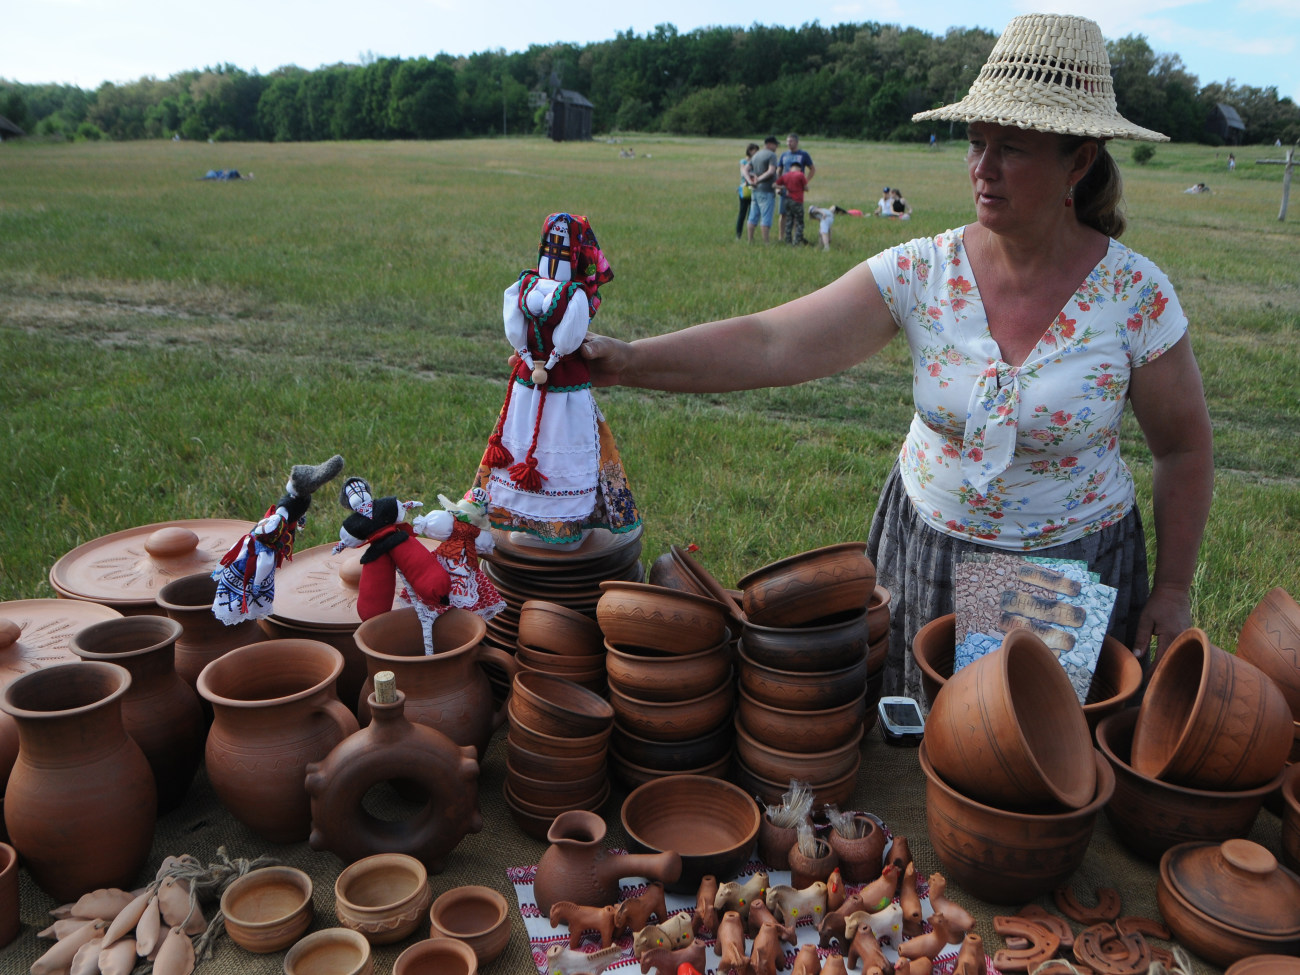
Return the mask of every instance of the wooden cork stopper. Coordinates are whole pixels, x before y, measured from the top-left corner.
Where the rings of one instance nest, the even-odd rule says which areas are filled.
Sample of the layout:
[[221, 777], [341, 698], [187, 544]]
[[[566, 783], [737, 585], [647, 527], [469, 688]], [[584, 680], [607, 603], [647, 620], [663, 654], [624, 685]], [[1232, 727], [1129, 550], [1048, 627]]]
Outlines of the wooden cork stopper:
[[374, 692], [377, 703], [384, 704], [390, 704], [396, 701], [396, 681], [394, 672], [385, 670], [376, 673], [374, 680]]

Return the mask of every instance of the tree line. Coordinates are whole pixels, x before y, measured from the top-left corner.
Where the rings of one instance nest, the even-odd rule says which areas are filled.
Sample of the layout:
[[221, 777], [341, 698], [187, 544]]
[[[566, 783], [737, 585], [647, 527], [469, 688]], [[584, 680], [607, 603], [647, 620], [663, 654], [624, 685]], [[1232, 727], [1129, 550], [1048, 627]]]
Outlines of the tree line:
[[[535, 45], [522, 52], [497, 51], [404, 59], [366, 56], [360, 64], [339, 64], [308, 70], [289, 65], [264, 75], [229, 64], [86, 90], [70, 85], [32, 85], [0, 80], [0, 114], [37, 136], [89, 139], [172, 138], [257, 141], [451, 138], [544, 132], [547, 88], [553, 78], [591, 100], [593, 132], [629, 131], [724, 136], [793, 130], [828, 137], [904, 141], [927, 139], [936, 127], [912, 124], [911, 114], [953, 101], [966, 93], [997, 38], [987, 30], [954, 28], [941, 35], [874, 22], [824, 27], [815, 22], [800, 27], [709, 27], [681, 34], [669, 23], [643, 35], [622, 31], [611, 40], [585, 44]], [[1142, 34], [1107, 42], [1119, 111], [1129, 119], [1182, 141], [1216, 142], [1205, 123], [1217, 103], [1233, 105], [1246, 125], [1245, 141], [1259, 143], [1300, 140], [1300, 107], [1273, 88], [1256, 88], [1227, 81], [1202, 85], [1175, 54], [1154, 52]], [[960, 134], [941, 123], [939, 137]]]

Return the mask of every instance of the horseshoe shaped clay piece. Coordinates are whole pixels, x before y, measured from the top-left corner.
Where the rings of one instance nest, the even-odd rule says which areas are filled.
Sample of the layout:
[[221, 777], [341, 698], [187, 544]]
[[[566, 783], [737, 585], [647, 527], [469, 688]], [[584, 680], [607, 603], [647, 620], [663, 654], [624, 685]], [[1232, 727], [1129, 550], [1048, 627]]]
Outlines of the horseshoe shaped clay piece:
[[1120, 933], [1111, 923], [1101, 923], [1088, 927], [1077, 935], [1073, 951], [1076, 960], [1102, 975], [1140, 975], [1149, 969], [1152, 959], [1150, 947], [1141, 933], [1135, 931], [1127, 934]]
[[1019, 916], [996, 916], [993, 920], [994, 931], [1005, 937], [1024, 939], [1029, 944], [1022, 948], [1005, 948], [997, 950], [993, 959], [994, 967], [1002, 971], [1016, 971], [1027, 972], [1035, 970], [1039, 965], [1055, 956], [1060, 946], [1059, 938], [1048, 928], [1027, 917]]
[[1135, 916], [1119, 917], [1115, 922], [1116, 929], [1122, 934], [1129, 934], [1135, 931], [1144, 935], [1168, 941], [1172, 939], [1172, 935], [1168, 927], [1159, 921], [1145, 917]]
[[1057, 908], [1070, 919], [1085, 925], [1093, 925], [1105, 922], [1113, 922], [1119, 917], [1121, 908], [1120, 895], [1113, 889], [1104, 887], [1096, 889], [1097, 907], [1087, 908], [1080, 904], [1069, 887], [1062, 886], [1054, 890], [1054, 898]]
[[1030, 904], [1020, 909], [1016, 915], [1031, 919], [1056, 934], [1060, 942], [1060, 950], [1072, 949], [1074, 942], [1074, 931], [1066, 920], [1049, 912], [1038, 904]]

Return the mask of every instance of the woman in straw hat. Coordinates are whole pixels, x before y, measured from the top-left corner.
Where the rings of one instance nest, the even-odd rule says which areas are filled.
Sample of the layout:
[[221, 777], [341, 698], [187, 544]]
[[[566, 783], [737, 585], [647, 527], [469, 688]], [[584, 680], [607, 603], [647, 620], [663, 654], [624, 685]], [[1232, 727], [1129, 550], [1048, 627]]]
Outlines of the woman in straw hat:
[[[1116, 110], [1104, 40], [1095, 22], [1073, 16], [1027, 15], [1012, 20], [964, 100], [914, 117], [965, 122], [969, 133], [968, 169], [977, 218], [969, 225], [883, 251], [816, 292], [770, 310], [625, 344], [593, 335], [583, 349], [596, 382], [680, 391], [715, 391], [792, 384], [835, 373], [880, 351], [901, 330], [912, 352], [916, 412], [874, 517], [868, 549], [893, 599], [893, 627], [883, 693], [921, 694], [909, 648], [916, 628], [953, 610], [953, 567], [966, 553], [1000, 550], [1083, 561], [1118, 593], [1110, 632], [1141, 656], [1155, 637], [1158, 655], [1191, 622], [1189, 592], [1211, 496], [1213, 465], [1208, 413], [1184, 315], [1165, 274], [1117, 241], [1124, 228], [1119, 171], [1105, 148], [1109, 138], [1166, 139], [1125, 120]], [[1131, 473], [1119, 457], [1120, 418], [1128, 401], [1154, 458], [1153, 500], [1159, 559], [1149, 588], [1143, 534]]]

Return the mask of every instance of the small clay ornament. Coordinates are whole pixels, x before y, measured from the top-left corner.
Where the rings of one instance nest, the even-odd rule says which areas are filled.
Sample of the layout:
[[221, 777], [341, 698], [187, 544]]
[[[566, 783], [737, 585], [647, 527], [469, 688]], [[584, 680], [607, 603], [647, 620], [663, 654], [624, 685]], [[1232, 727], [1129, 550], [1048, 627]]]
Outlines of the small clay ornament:
[[193, 943], [182, 927], [176, 926], [170, 928], [160, 947], [154, 963], [154, 975], [190, 975], [195, 966], [195, 955]]
[[763, 924], [754, 938], [750, 958], [750, 971], [755, 975], [776, 975], [777, 968], [785, 968], [784, 954], [781, 944], [781, 936], [777, 925], [771, 921]]
[[136, 946], [134, 938], [124, 938], [111, 945], [101, 948], [98, 960], [100, 975], [130, 975], [137, 963]]
[[107, 929], [107, 922], [97, 919], [87, 921], [79, 928], [52, 946], [33, 963], [30, 970], [31, 975], [67, 975], [77, 953], [83, 945], [93, 940], [99, 940]]
[[551, 907], [548, 916], [551, 927], [555, 928], [563, 923], [569, 927], [569, 947], [576, 949], [580, 944], [583, 932], [594, 931], [598, 934], [602, 948], [608, 948], [614, 941], [617, 924], [617, 909], [613, 904], [597, 907], [578, 905], [570, 901], [557, 901]]
[[707, 874], [702, 877], [700, 886], [697, 893], [696, 910], [696, 917], [699, 921], [702, 928], [715, 933], [719, 918], [715, 902], [719, 887], [716, 877], [711, 874]]
[[922, 909], [920, 896], [918, 891], [915, 864], [909, 862], [903, 872], [898, 894], [903, 913], [903, 924], [904, 932], [910, 939], [920, 935], [922, 930]]
[[928, 897], [933, 911], [944, 913], [952, 931], [963, 935], [974, 928], [975, 920], [971, 914], [946, 896], [946, 879], [942, 874], [937, 872], [930, 875], [929, 880]]
[[747, 971], [749, 964], [749, 959], [745, 949], [745, 933], [742, 918], [736, 910], [725, 911], [719, 921], [715, 950], [720, 960], [719, 971], [725, 971], [732, 969]]

